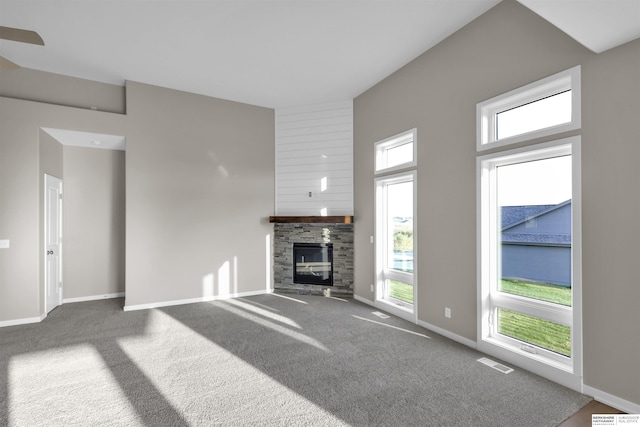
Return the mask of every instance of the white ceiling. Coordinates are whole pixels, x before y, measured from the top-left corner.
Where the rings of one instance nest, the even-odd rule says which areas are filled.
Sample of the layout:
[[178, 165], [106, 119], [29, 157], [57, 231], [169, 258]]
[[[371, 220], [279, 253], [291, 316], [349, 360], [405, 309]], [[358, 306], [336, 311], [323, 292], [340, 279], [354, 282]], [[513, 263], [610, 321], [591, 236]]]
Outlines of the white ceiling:
[[[0, 40], [0, 54], [24, 67], [121, 85], [130, 80], [273, 108], [303, 105], [353, 98], [500, 2], [496, 0], [167, 0], [0, 0], [0, 25], [36, 30], [46, 42], [44, 47]], [[598, 53], [640, 36], [640, 0], [517, 0]]]
[[640, 0], [518, 0], [519, 2], [561, 29], [586, 47], [597, 53], [602, 52], [630, 41], [640, 38]]
[[47, 133], [59, 142], [64, 145], [89, 148], [94, 148], [126, 151], [126, 140], [124, 136], [102, 134], [86, 132], [57, 129], [51, 128], [41, 128]]

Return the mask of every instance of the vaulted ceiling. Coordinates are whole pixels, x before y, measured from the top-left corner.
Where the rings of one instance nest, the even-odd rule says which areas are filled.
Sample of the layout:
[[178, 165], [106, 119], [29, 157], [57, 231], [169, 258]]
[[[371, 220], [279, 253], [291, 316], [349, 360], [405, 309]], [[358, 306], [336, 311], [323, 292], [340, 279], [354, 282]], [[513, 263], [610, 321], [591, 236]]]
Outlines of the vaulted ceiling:
[[[353, 98], [499, 3], [495, 0], [213, 0], [137, 1], [133, 0], [0, 0], [0, 25], [37, 31], [45, 41], [45, 47], [0, 40], [0, 55], [24, 67], [121, 85], [128, 79], [175, 89], [274, 108]], [[517, 0], [522, 4], [552, 23], [591, 50], [600, 52], [640, 37], [640, 0]]]

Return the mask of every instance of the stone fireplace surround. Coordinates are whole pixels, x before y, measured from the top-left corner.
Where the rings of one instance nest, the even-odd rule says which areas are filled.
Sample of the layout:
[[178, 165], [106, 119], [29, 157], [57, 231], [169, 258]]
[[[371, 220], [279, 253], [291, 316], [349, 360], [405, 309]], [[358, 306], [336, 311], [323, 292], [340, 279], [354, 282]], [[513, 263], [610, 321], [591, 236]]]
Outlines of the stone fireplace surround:
[[[275, 291], [288, 293], [324, 295], [353, 297], [354, 262], [354, 235], [352, 223], [328, 223], [286, 222], [274, 221], [274, 228], [273, 261]], [[293, 283], [293, 243], [333, 243], [333, 286]]]

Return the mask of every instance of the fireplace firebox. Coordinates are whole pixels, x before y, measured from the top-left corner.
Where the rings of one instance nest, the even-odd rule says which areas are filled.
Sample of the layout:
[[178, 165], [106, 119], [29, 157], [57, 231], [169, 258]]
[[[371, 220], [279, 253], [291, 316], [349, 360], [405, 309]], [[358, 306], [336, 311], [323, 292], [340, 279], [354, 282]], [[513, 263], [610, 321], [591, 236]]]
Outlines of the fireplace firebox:
[[333, 244], [329, 243], [293, 243], [293, 250], [294, 267], [293, 272], [293, 283], [304, 284], [312, 284], [329, 286], [333, 286]]

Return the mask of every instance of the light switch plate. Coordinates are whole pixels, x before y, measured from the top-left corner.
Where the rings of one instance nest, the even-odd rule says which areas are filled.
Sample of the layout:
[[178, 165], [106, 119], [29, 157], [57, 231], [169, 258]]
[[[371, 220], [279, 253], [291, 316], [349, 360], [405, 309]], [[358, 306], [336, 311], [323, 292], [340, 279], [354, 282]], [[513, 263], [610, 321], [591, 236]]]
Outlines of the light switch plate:
[[10, 241], [7, 239], [3, 240], [0, 240], [0, 249], [5, 248], [9, 248], [10, 246]]

